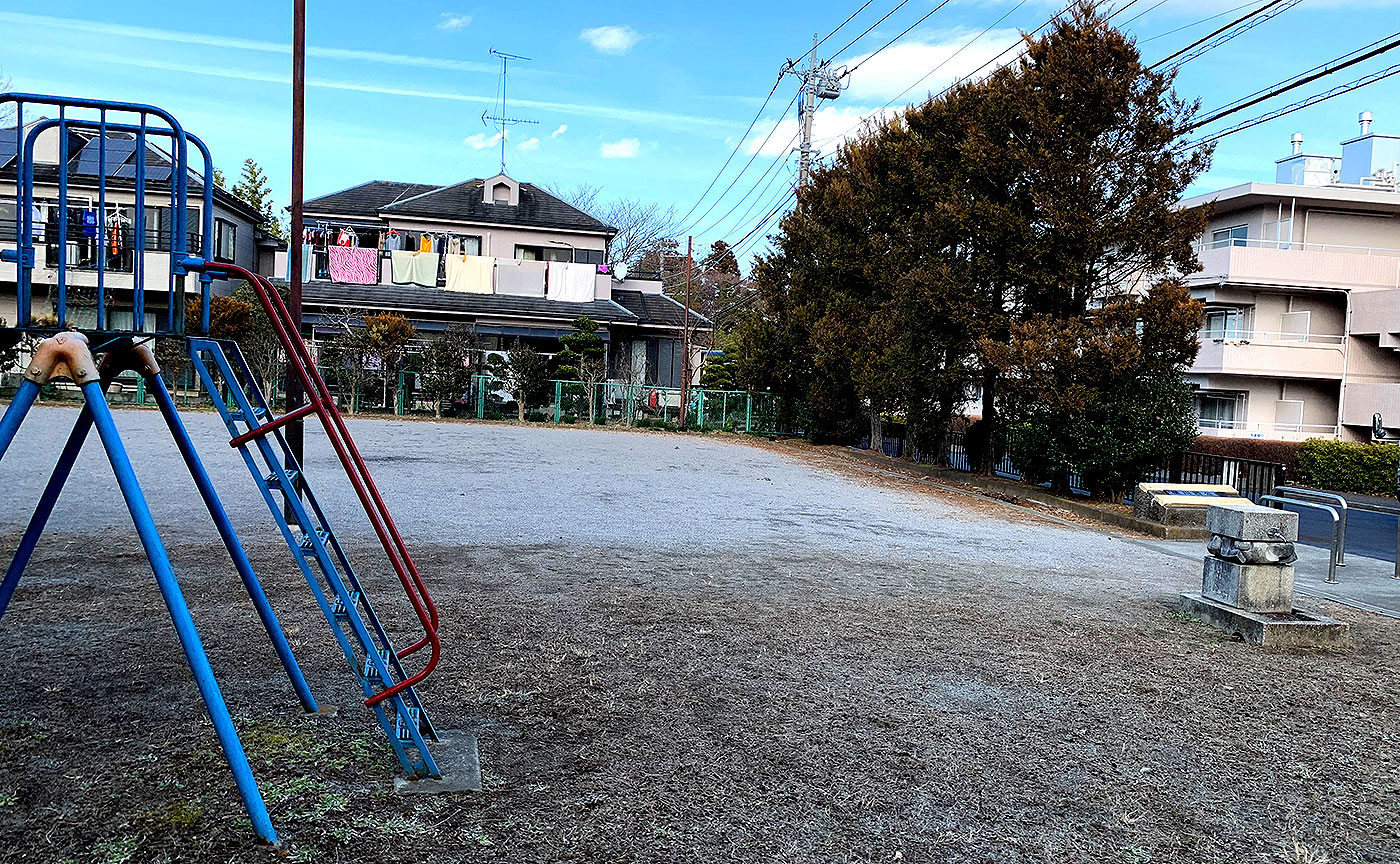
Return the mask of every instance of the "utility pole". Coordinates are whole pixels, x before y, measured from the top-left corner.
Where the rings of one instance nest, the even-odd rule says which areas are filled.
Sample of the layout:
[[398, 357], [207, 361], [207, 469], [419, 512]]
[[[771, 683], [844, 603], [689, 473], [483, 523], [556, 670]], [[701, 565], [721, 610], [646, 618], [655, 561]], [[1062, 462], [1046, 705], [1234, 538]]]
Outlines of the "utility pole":
[[805, 186], [810, 179], [813, 161], [817, 154], [812, 141], [813, 123], [817, 99], [835, 100], [850, 83], [845, 66], [834, 70], [830, 68], [830, 61], [819, 61], [817, 56], [818, 38], [814, 33], [808, 69], [799, 71], [798, 62], [789, 60], [780, 74], [793, 74], [803, 79], [798, 101], [799, 125], [799, 186]]
[[[292, 117], [291, 142], [291, 222], [289, 242], [290, 263], [288, 309], [292, 320], [294, 338], [301, 338], [302, 306], [302, 258], [304, 155], [304, 137], [306, 0], [294, 0]], [[301, 382], [289, 358], [285, 375], [286, 413], [302, 406], [304, 394]], [[303, 462], [304, 428], [302, 420], [297, 419], [287, 424], [284, 432], [292, 457], [300, 466]]]
[[806, 186], [810, 178], [812, 154], [812, 129], [816, 95], [814, 84], [817, 73], [817, 51], [818, 37], [814, 34], [809, 68], [805, 76], [799, 101], [800, 143], [799, 186]]
[[682, 430], [685, 428], [688, 410], [688, 397], [690, 386], [690, 311], [692, 280], [693, 236], [687, 236], [687, 256], [685, 264], [685, 299], [683, 311], [682, 344], [682, 371], [681, 382], [679, 424]]

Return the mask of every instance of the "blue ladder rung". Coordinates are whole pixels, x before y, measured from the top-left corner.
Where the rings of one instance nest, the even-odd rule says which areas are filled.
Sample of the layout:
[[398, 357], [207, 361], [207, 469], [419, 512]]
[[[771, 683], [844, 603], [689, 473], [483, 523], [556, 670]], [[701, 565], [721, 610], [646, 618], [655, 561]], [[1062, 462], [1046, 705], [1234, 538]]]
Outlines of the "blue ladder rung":
[[[315, 544], [311, 533], [303, 533], [299, 543], [299, 548], [305, 552], [315, 550]], [[328, 540], [330, 536], [329, 532], [321, 529], [316, 529], [314, 533], [323, 545]]]
[[357, 607], [361, 596], [359, 591], [350, 591], [348, 608], [339, 595], [337, 596], [332, 610], [335, 617], [340, 620], [345, 621], [349, 621], [349, 609]]
[[[372, 682], [385, 683], [373, 661], [373, 657], [367, 657], [365, 663], [363, 673], [363, 677]], [[391, 663], [392, 652], [387, 650], [382, 650], [377, 653], [384, 664], [387, 668]]]
[[421, 735], [422, 731], [421, 708], [411, 707], [406, 708], [408, 719], [413, 724], [412, 728], [405, 722], [404, 713], [396, 713], [395, 720], [395, 729], [396, 735], [400, 741], [412, 741], [414, 737], [410, 729], [415, 728]]
[[[234, 421], [241, 422], [247, 422], [245, 412], [239, 409], [229, 411], [229, 418]], [[259, 421], [266, 419], [268, 415], [267, 411], [260, 407], [253, 407], [252, 412], [256, 420]]]
[[[281, 488], [281, 476], [275, 471], [265, 477], [264, 480], [270, 488], [276, 489]], [[301, 473], [293, 469], [283, 471], [289, 483], [292, 487], [296, 486]]]

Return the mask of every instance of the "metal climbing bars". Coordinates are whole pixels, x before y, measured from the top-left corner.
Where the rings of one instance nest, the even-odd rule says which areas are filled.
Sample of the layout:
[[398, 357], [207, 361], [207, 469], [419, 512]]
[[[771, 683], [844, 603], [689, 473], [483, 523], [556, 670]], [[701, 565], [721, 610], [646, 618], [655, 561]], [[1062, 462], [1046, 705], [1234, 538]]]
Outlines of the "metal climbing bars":
[[[267, 596], [176, 408], [150, 347], [154, 337], [184, 338], [193, 367], [211, 394], [228, 393], [213, 402], [268, 509], [401, 765], [410, 779], [441, 776], [428, 744], [439, 739], [417, 689], [440, 660], [439, 612], [365, 463], [280, 294], [267, 279], [213, 256], [214, 196], [210, 150], [164, 110], [149, 105], [31, 94], [2, 94], [0, 104], [13, 103], [17, 120], [12, 140], [0, 129], [0, 167], [13, 161], [17, 188], [13, 248], [0, 248], [0, 263], [15, 265], [16, 322], [0, 328], [0, 347], [16, 346], [22, 338], [46, 336], [31, 353], [18, 391], [0, 418], [0, 460], [44, 387], [59, 378], [78, 384], [84, 402], [0, 584], [0, 619], [4, 616], [87, 437], [96, 428], [238, 789], [258, 838], [275, 844], [276, 834], [104, 393], [118, 373], [136, 372], [152, 395], [304, 711], [320, 711]], [[408, 599], [419, 629], [407, 647], [394, 646], [359, 574], [282, 434], [286, 423], [316, 415]], [[251, 284], [310, 400], [307, 405], [277, 417], [236, 343], [209, 337], [212, 282], [240, 278]], [[200, 232], [190, 231], [187, 200], [193, 182], [203, 196]], [[153, 194], [168, 199], [170, 217], [149, 226], [146, 203]], [[70, 185], [97, 190], [74, 222]], [[191, 292], [199, 298], [199, 321], [185, 321]], [[58, 188], [56, 202], [36, 197], [36, 185]], [[190, 170], [190, 146], [201, 153], [203, 175]], [[56, 117], [25, 118], [36, 107], [57, 112]]]

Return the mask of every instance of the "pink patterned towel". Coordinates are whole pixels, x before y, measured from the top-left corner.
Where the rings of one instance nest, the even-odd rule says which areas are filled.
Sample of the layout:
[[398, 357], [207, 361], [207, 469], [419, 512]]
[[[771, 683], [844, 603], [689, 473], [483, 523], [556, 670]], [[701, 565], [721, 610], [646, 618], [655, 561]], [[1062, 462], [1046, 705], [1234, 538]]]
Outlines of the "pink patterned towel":
[[377, 249], [369, 247], [350, 247], [328, 246], [330, 276], [334, 282], [367, 285], [379, 284], [379, 253]]

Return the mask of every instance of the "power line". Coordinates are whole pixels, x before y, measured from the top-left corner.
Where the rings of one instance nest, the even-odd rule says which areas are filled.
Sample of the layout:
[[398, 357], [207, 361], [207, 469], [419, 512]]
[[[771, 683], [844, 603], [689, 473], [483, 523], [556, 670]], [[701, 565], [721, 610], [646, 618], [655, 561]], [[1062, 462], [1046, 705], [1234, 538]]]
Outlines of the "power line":
[[872, 31], [911, 0], [902, 0], [897, 5], [874, 23], [840, 49], [829, 55], [833, 57], [839, 56]]
[[1152, 65], [1149, 69], [1154, 70], [1179, 57], [1172, 65], [1174, 69], [1241, 35], [1251, 29], [1296, 6], [1302, 0], [1272, 0], [1268, 3], [1226, 24]]
[[817, 42], [815, 47], [819, 48], [823, 44], [848, 24], [861, 12], [871, 4], [875, 0], [865, 0], [865, 2], [852, 13], [840, 24]]
[[[801, 94], [800, 89], [779, 114], [779, 119], [751, 155], [749, 159], [719, 195], [714, 199], [706, 210], [693, 220], [687, 223], [686, 218], [699, 206], [699, 202], [679, 220], [677, 224], [684, 224], [688, 227], [679, 228], [678, 232], [687, 231], [706, 218], [713, 210], [735, 186], [782, 124], [783, 118]], [[706, 194], [712, 188], [732, 159], [738, 152], [747, 137], [747, 133], [738, 141], [730, 157], [707, 189]], [[749, 131], [754, 127], [751, 123]], [[706, 197], [702, 194], [701, 201]]]
[[[1169, 0], [1158, 0], [1158, 2], [1129, 19], [1123, 22], [1119, 29], [1120, 30], [1135, 21], [1136, 21], [1165, 4]], [[1115, 15], [1129, 7], [1125, 6], [1113, 14]], [[1132, 5], [1132, 2], [1127, 5]]]
[[[1314, 81], [1400, 47], [1400, 31], [1386, 38], [1370, 44], [1263, 90], [1242, 98], [1209, 114], [1191, 125], [1185, 131], [1189, 132], [1277, 96], [1306, 85]], [[1387, 44], [1373, 47], [1389, 39]]]
[[715, 176], [710, 182], [695, 203], [678, 221], [683, 222], [697, 209], [720, 178], [758, 121], [780, 85], [783, 73], [781, 72], [743, 135], [739, 138], [731, 152]]
[[1376, 72], [1351, 82], [1305, 98], [1289, 105], [1245, 121], [1221, 131], [1190, 142], [1185, 142], [1180, 146], [1185, 149], [1192, 149], [1289, 114], [1391, 77], [1400, 73], [1400, 63]]
[[[701, 235], [707, 234], [713, 230], [745, 203], [763, 181], [773, 174], [776, 167], [783, 164], [783, 159], [775, 159], [759, 177], [745, 194], [738, 199], [728, 211], [719, 217], [705, 229], [696, 229], [694, 233]], [[794, 134], [782, 149], [788, 150], [797, 139], [798, 135]], [[759, 194], [759, 198], [766, 194], [768, 186]], [[738, 220], [742, 223], [743, 219]]]
[[943, 0], [932, 9], [900, 33], [873, 52], [869, 54], [854, 66], [847, 71], [847, 75], [852, 74], [872, 58], [891, 46], [895, 42], [902, 38], [945, 6], [951, 0]]
[[[1224, 16], [1252, 6], [1258, 0], [1250, 0], [1248, 2], [1180, 26], [1136, 42], [1139, 46], [1192, 28]], [[1133, 20], [1137, 20], [1141, 15], [1129, 20], [1125, 25]], [[1151, 11], [1156, 8], [1155, 6], [1146, 11]]]

